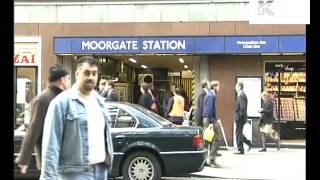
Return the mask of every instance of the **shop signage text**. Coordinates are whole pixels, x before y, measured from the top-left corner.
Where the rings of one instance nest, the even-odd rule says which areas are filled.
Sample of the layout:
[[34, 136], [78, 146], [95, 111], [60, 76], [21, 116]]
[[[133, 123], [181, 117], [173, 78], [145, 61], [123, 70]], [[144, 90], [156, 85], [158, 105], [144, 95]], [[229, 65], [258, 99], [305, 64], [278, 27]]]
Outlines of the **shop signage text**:
[[17, 64], [22, 65], [26, 65], [35, 64], [36, 62], [35, 63], [36, 56], [37, 55], [33, 54], [29, 53], [31, 54], [15, 54], [14, 57], [14, 64], [17, 65]]
[[294, 52], [305, 53], [306, 39], [304, 35], [298, 35], [296, 36], [218, 36], [172, 37], [58, 37], [54, 38], [54, 53], [57, 54], [177, 54], [181, 53], [186, 54], [239, 54], [243, 53], [247, 54], [254, 53], [275, 53]]

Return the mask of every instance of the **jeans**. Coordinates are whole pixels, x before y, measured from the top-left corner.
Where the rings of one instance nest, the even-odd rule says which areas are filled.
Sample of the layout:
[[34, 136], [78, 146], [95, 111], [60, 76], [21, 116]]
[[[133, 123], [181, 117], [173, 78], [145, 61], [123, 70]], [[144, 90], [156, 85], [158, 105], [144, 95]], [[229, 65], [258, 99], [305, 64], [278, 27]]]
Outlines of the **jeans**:
[[98, 164], [92, 165], [90, 166], [90, 170], [88, 171], [73, 173], [62, 173], [58, 175], [60, 176], [59, 180], [107, 180], [107, 169], [104, 163], [100, 163]]

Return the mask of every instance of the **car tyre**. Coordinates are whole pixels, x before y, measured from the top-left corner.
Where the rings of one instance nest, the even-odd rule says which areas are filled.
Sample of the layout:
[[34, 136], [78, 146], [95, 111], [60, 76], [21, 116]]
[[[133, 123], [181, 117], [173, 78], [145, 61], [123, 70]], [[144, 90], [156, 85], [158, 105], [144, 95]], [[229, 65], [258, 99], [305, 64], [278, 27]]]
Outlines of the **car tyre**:
[[141, 180], [139, 179], [148, 180], [159, 180], [161, 177], [161, 168], [158, 159], [152, 154], [148, 152], [144, 151], [140, 152], [134, 152], [130, 154], [129, 155], [125, 160], [123, 165], [122, 170], [123, 179], [128, 180]]

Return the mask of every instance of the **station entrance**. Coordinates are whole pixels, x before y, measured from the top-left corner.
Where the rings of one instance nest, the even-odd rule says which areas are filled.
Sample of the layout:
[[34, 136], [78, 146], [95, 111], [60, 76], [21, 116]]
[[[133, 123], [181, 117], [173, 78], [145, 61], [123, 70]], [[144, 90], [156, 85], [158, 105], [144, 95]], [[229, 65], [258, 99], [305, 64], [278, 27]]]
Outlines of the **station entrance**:
[[149, 55], [144, 55], [136, 54], [138, 55], [123, 54], [119, 55], [113, 54], [100, 54], [96, 56], [99, 61], [99, 79], [113, 80], [115, 83], [115, 88], [121, 101], [124, 101], [132, 103], [138, 103], [140, 95], [140, 86], [142, 82], [149, 84], [153, 89], [159, 102], [159, 105], [161, 110], [158, 114], [163, 115], [166, 97], [170, 92], [170, 87], [174, 84], [183, 88], [187, 95], [189, 106], [193, 105], [194, 81], [193, 69], [194, 65], [193, 56], [189, 55]]

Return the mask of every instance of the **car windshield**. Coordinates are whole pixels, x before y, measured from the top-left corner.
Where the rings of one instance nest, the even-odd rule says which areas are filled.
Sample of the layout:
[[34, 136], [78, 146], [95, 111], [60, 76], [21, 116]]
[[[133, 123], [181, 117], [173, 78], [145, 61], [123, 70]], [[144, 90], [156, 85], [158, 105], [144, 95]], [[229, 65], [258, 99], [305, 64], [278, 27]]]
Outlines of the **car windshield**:
[[163, 125], [168, 126], [172, 126], [173, 124], [168, 120], [153, 112], [141, 106], [136, 104], [132, 104], [133, 107], [141, 111], [147, 115], [151, 117], [155, 120]]

